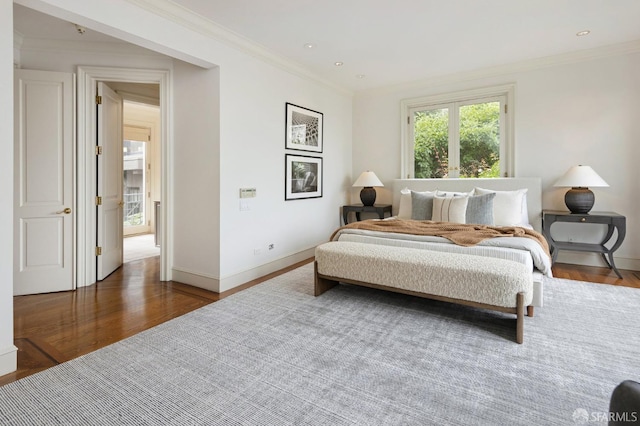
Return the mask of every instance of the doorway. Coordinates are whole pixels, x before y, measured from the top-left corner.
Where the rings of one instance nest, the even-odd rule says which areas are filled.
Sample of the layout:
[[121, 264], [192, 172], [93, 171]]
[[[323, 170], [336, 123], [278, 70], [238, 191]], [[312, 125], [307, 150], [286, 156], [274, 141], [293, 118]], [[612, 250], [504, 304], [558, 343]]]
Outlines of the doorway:
[[[153, 85], [157, 86], [158, 97], [155, 101], [159, 117], [156, 134], [158, 157], [157, 197], [151, 201], [161, 201], [159, 208], [159, 217], [154, 227], [163, 237], [159, 239], [160, 251], [160, 280], [165, 281], [170, 279], [170, 267], [167, 260], [171, 258], [170, 243], [172, 235], [167, 206], [171, 204], [172, 195], [168, 184], [171, 171], [166, 153], [171, 146], [168, 113], [170, 103], [169, 78], [169, 70], [151, 70], [95, 67], [78, 67], [78, 74], [78, 211], [78, 234], [85, 237], [78, 240], [78, 286], [85, 286], [95, 283], [97, 274], [96, 257], [97, 214], [94, 202], [97, 196], [96, 139], [97, 120], [95, 114], [95, 92], [98, 82], [105, 82], [120, 93], [125, 100], [134, 103], [153, 105], [153, 96], [131, 93], [131, 88], [137, 84], [146, 87]], [[128, 124], [139, 127], [150, 127], [134, 123]], [[126, 90], [118, 85], [129, 85]]]
[[127, 99], [125, 94], [123, 113], [124, 130], [123, 156], [123, 263], [160, 255], [160, 235], [158, 223], [161, 203], [159, 191], [160, 171], [160, 156], [157, 136], [160, 123], [160, 112], [157, 103], [151, 104], [147, 102], [143, 102], [138, 98], [136, 102]]

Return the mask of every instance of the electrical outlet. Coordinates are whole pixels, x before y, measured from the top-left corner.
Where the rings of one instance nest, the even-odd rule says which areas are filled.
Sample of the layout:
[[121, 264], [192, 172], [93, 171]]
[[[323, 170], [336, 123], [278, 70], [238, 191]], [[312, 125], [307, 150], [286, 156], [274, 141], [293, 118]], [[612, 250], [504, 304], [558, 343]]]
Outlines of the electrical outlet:
[[273, 250], [275, 247], [274, 243], [272, 243], [268, 245], [268, 249], [270, 250]]

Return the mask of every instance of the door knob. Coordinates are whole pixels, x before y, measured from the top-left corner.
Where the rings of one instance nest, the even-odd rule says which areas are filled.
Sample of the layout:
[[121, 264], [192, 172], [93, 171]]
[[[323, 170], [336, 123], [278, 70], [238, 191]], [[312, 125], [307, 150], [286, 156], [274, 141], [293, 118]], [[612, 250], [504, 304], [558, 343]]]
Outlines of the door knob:
[[65, 208], [64, 210], [56, 212], [56, 214], [70, 214], [72, 212], [71, 208], [67, 208], [69, 207]]

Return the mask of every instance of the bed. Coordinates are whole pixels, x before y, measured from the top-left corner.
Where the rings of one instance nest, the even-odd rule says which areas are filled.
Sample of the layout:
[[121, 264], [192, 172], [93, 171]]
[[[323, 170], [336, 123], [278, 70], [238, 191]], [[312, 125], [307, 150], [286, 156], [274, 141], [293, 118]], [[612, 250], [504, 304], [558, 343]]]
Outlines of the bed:
[[[441, 198], [456, 199], [455, 195], [465, 194], [484, 195], [491, 198], [494, 225], [499, 228], [531, 229], [541, 233], [541, 178], [493, 178], [491, 179], [398, 179], [393, 181], [393, 216], [383, 221], [393, 221], [399, 219], [421, 219], [421, 217], [414, 217], [421, 201], [420, 194], [437, 194], [437, 201], [439, 208], [446, 202]], [[450, 253], [460, 253], [515, 261], [524, 265], [531, 271], [533, 280], [533, 299], [530, 306], [543, 307], [543, 276], [552, 276], [550, 258], [548, 254], [548, 248], [531, 238], [513, 235], [487, 239], [470, 246], [459, 245], [444, 237], [363, 229], [358, 229], [358, 222], [337, 230], [332, 237], [332, 241], [345, 241], [390, 246], [415, 248]], [[427, 220], [442, 220], [441, 216], [428, 215]], [[460, 219], [452, 216], [452, 223]], [[496, 192], [494, 196], [486, 195]]]

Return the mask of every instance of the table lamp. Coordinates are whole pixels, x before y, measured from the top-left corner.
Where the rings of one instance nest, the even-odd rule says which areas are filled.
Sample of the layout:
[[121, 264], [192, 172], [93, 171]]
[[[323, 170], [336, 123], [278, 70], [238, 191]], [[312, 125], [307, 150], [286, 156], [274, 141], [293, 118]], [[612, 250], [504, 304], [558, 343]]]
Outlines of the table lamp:
[[364, 206], [373, 206], [375, 202], [376, 196], [376, 192], [374, 187], [382, 187], [384, 186], [375, 174], [374, 172], [368, 171], [364, 171], [358, 178], [354, 183], [352, 187], [363, 187], [360, 193], [360, 198]]
[[565, 195], [565, 203], [568, 209], [573, 213], [588, 213], [594, 205], [595, 197], [593, 193], [588, 187], [608, 187], [609, 185], [589, 166], [578, 165], [572, 167], [559, 179], [555, 182], [554, 187], [571, 187]]

